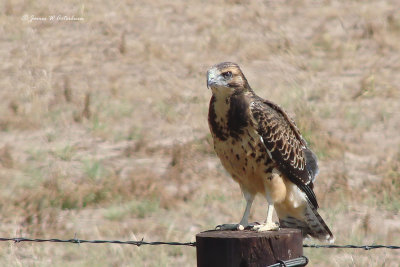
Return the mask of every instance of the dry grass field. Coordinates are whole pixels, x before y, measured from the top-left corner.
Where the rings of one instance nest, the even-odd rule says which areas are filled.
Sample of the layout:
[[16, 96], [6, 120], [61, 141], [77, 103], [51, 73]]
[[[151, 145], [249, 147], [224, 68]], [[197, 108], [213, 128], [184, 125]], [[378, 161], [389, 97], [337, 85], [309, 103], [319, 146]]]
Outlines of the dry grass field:
[[[400, 244], [400, 4], [398, 0], [376, 1], [260, 1], [231, 0], [221, 1], [127, 1], [55, 1], [5, 0], [0, 3], [0, 180], [0, 237], [66, 238], [95, 239], [194, 241], [195, 234], [221, 223], [238, 222], [245, 204], [239, 188], [227, 175], [213, 151], [207, 121], [208, 103], [211, 93], [207, 88], [205, 75], [208, 67], [222, 61], [238, 62], [256, 93], [281, 105], [295, 118], [303, 134], [319, 157], [321, 172], [315, 184], [322, 214], [335, 234], [337, 244]], [[195, 249], [190, 247], [149, 246], [137, 247], [115, 245], [14, 243], [1, 242], [0, 247], [0, 266], [195, 266]], [[400, 253], [393, 250], [348, 250], [304, 249], [312, 266], [399, 266]], [[266, 202], [259, 197], [253, 207], [250, 221], [262, 221], [266, 215]], [[84, 21], [49, 20], [37, 21], [53, 15], [83, 17]]]

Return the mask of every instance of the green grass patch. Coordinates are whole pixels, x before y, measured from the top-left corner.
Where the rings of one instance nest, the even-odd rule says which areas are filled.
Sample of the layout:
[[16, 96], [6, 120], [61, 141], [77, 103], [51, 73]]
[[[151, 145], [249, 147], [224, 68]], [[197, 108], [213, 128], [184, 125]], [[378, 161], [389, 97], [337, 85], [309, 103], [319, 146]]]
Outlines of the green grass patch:
[[141, 200], [133, 200], [127, 203], [120, 205], [114, 205], [108, 208], [104, 213], [104, 217], [109, 220], [115, 221], [119, 221], [129, 216], [139, 218], [144, 218], [159, 210], [160, 204], [158, 200], [154, 199], [145, 199]]
[[57, 157], [64, 161], [71, 161], [72, 158], [75, 152], [76, 151], [74, 147], [70, 145], [67, 145], [61, 148], [57, 149], [56, 148], [55, 154]]
[[98, 180], [108, 175], [108, 173], [102, 162], [97, 160], [85, 160], [83, 163], [83, 167], [85, 176], [92, 180]]

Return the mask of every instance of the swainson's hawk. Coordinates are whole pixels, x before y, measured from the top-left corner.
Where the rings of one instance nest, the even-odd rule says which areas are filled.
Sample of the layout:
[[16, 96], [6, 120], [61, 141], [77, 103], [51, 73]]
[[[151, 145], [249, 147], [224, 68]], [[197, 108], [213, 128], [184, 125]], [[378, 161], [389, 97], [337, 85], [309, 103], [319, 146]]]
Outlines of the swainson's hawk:
[[[303, 231], [303, 235], [333, 242], [334, 238], [330, 230], [317, 211], [318, 205], [313, 189], [313, 183], [318, 173], [317, 156], [309, 149], [306, 142], [302, 137], [294, 121], [277, 105], [256, 95], [237, 64], [229, 62], [223, 62], [210, 68], [207, 73], [207, 85], [212, 91], [208, 119], [210, 128], [214, 142], [214, 148], [224, 167], [239, 184], [247, 203], [243, 216], [239, 224], [225, 224], [220, 226], [221, 229], [242, 229], [249, 226], [248, 217], [254, 197], [258, 193], [266, 197], [269, 205], [265, 223], [251, 227], [259, 231], [275, 230], [281, 227], [299, 228]], [[279, 226], [272, 221], [272, 215], [275, 207], [279, 220]]]

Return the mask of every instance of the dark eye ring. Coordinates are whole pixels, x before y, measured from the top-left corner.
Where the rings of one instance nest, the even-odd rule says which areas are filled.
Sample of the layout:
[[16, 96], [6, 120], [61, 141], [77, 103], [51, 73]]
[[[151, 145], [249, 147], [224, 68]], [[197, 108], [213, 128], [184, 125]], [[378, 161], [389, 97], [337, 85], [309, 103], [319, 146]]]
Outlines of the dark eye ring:
[[232, 72], [231, 71], [228, 71], [223, 73], [222, 74], [225, 79], [228, 79], [232, 77]]

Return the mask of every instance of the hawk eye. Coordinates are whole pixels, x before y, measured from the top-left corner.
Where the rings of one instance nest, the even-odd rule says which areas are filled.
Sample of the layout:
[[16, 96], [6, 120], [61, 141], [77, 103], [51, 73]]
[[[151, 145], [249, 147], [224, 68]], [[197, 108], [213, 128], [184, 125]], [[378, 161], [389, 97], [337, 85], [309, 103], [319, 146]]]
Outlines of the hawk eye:
[[230, 79], [232, 76], [232, 72], [231, 71], [227, 71], [227, 72], [222, 73], [222, 76], [226, 79]]

